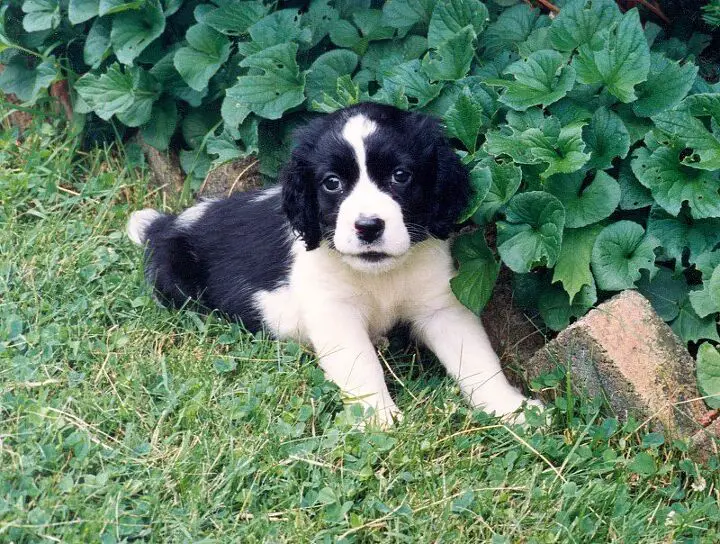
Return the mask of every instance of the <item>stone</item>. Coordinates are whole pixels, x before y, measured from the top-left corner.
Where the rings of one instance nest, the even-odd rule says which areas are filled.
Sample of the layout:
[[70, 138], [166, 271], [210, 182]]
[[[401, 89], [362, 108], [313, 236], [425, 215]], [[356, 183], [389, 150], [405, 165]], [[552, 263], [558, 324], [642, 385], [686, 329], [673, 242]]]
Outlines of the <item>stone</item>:
[[603, 396], [615, 414], [623, 418], [631, 415], [641, 422], [648, 422], [651, 428], [662, 428], [669, 435], [680, 438], [689, 438], [702, 429], [707, 409], [696, 386], [695, 363], [684, 344], [654, 311], [648, 300], [635, 291], [624, 291], [607, 301], [567, 328], [532, 357], [526, 364], [528, 375], [532, 378], [561, 366], [568, 367], [575, 392], [593, 397]]

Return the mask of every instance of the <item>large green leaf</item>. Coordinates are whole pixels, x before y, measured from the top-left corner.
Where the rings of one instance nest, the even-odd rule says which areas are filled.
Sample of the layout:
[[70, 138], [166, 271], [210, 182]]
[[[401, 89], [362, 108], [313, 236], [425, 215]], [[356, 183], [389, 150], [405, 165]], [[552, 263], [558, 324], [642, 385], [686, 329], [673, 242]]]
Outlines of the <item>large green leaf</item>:
[[540, 10], [530, 8], [525, 4], [519, 4], [502, 11], [495, 22], [490, 24], [480, 37], [480, 45], [484, 50], [486, 57], [491, 58], [505, 51], [517, 51], [517, 45], [525, 41], [533, 30], [549, 25], [549, 19], [541, 14]]
[[253, 52], [269, 48], [276, 45], [284, 44], [286, 45], [292, 42], [299, 44], [309, 44], [312, 39], [312, 33], [311, 29], [302, 26], [300, 17], [297, 10], [293, 9], [285, 9], [271, 13], [249, 27], [248, 31], [252, 39]]
[[73, 25], [77, 25], [88, 20], [89, 20], [98, 15], [99, 5], [99, 0], [70, 0], [68, 7], [68, 18]]
[[[503, 127], [500, 131], [489, 131], [486, 135], [486, 151], [493, 156], [507, 155], [517, 162], [524, 164], [534, 164], [547, 163], [547, 167], [540, 175], [545, 178], [557, 173], [571, 173], [580, 169], [589, 160], [589, 154], [584, 152], [585, 145], [582, 139], [582, 127], [578, 125], [562, 127], [556, 117], [544, 118], [539, 110], [532, 109], [516, 119], [523, 119], [520, 124]], [[526, 124], [530, 119], [532, 123]], [[512, 118], [508, 113], [508, 119]]]
[[563, 206], [554, 196], [542, 191], [532, 191], [515, 195], [508, 204], [506, 211], [506, 221], [498, 222], [497, 229], [498, 250], [503, 261], [514, 272], [525, 273], [537, 266], [553, 266], [559, 256], [565, 219], [565, 212]]
[[185, 101], [193, 107], [197, 107], [201, 105], [202, 101], [208, 92], [208, 88], [205, 88], [200, 91], [190, 88], [175, 68], [174, 63], [175, 50], [171, 50], [150, 68], [150, 72], [161, 84], [164, 91], [177, 99]]
[[619, 205], [620, 209], [625, 210], [633, 210], [647, 207], [653, 204], [654, 200], [649, 190], [638, 181], [632, 170], [630, 158], [627, 158], [621, 162], [618, 173], [618, 182], [621, 188], [621, 199]]
[[680, 150], [661, 146], [651, 153], [647, 148], [638, 148], [633, 155], [632, 170], [639, 181], [650, 190], [657, 203], [670, 214], [674, 216], [678, 215], [685, 201], [689, 206], [693, 217], [697, 218], [720, 217], [720, 199], [718, 199], [718, 174], [687, 167], [679, 161]]
[[98, 10], [98, 15], [102, 17], [102, 16], [124, 12], [130, 10], [135, 10], [141, 8], [145, 0], [100, 0]]
[[470, 153], [474, 153], [476, 149], [477, 138], [481, 128], [487, 125], [489, 121], [482, 103], [471, 91], [467, 86], [462, 89], [455, 102], [447, 111], [444, 118], [446, 126], [450, 135], [459, 139]]
[[653, 118], [657, 127], [666, 134], [681, 141], [688, 149], [685, 159], [684, 157], [682, 163], [697, 169], [710, 170], [720, 170], [720, 141], [717, 136], [711, 133], [700, 120], [686, 112], [674, 110], [661, 113]]
[[314, 111], [329, 113], [336, 111], [342, 108], [357, 104], [369, 98], [365, 93], [360, 91], [360, 87], [355, 83], [350, 76], [347, 74], [338, 78], [336, 82], [335, 91], [330, 93], [323, 91], [321, 102], [315, 101], [311, 108]]
[[700, 318], [693, 309], [689, 297], [681, 306], [678, 316], [671, 324], [672, 330], [685, 342], [697, 342], [704, 339], [718, 341], [720, 341], [720, 337], [717, 332], [717, 323], [715, 315]]
[[687, 251], [687, 257], [691, 263], [695, 263], [701, 255], [713, 249], [720, 241], [720, 219], [693, 219], [684, 210], [676, 217], [671, 216], [659, 207], [653, 207], [649, 216], [647, 225], [648, 233], [659, 240], [664, 253], [669, 259], [675, 259], [679, 266]]
[[711, 314], [717, 314], [720, 310], [720, 266], [717, 266], [708, 279], [703, 282], [703, 287], [690, 293], [691, 304], [699, 317], [703, 318]]
[[549, 36], [553, 46], [562, 51], [571, 51], [585, 44], [589, 44], [593, 47], [602, 47], [600, 32], [618, 23], [621, 17], [621, 13], [616, 3], [612, 0], [569, 0], [562, 8], [553, 21], [549, 31]]
[[[141, 9], [123, 12], [113, 17], [112, 28], [110, 38], [117, 59], [122, 63], [128, 65], [132, 64], [134, 60], [150, 43], [161, 35], [165, 28], [165, 17], [159, 0], [147, 0]], [[188, 29], [188, 41], [191, 33]]]
[[122, 115], [124, 123], [130, 126], [139, 126], [147, 122], [150, 118], [153, 103], [159, 95], [159, 86], [153, 76], [138, 67], [130, 67], [123, 71], [118, 64], [112, 64], [105, 73], [98, 76], [88, 72], [76, 82], [75, 88], [82, 98], [97, 115], [106, 121], [114, 115]]
[[690, 62], [683, 64], [668, 59], [660, 53], [652, 52], [650, 60], [650, 68], [647, 81], [639, 84], [637, 88], [638, 100], [632, 104], [633, 111], [638, 115], [644, 117], [650, 117], [677, 106], [687, 94], [691, 88], [698, 72], [698, 67]]
[[465, 210], [460, 215], [456, 221], [458, 223], [462, 223], [466, 221], [475, 214], [481, 203], [488, 193], [492, 182], [492, 174], [490, 168], [479, 162], [470, 172], [471, 192], [471, 197]]
[[711, 344], [706, 342], [701, 345], [698, 351], [697, 360], [697, 376], [698, 386], [705, 399], [705, 403], [711, 408], [716, 409], [720, 409], [720, 354], [716, 348]]
[[208, 26], [203, 24], [196, 24], [188, 29], [186, 36], [189, 46], [180, 48], [175, 54], [173, 63], [175, 67], [185, 82], [194, 90], [201, 91], [206, 88], [210, 79], [228, 59], [230, 51], [230, 43], [227, 37]]
[[413, 26], [417, 23], [428, 24], [430, 20], [435, 0], [389, 0], [383, 4], [383, 13], [385, 24], [389, 25], [396, 28], [405, 28]]
[[614, 112], [619, 116], [629, 133], [631, 146], [632, 145], [645, 138], [648, 133], [654, 126], [650, 119], [637, 116], [632, 109], [632, 104], [620, 104], [614, 107]]
[[392, 72], [393, 68], [399, 64], [421, 57], [427, 49], [427, 39], [415, 35], [399, 40], [385, 40], [370, 43], [367, 49], [360, 59], [361, 65], [363, 69], [369, 71], [374, 79], [382, 79], [380, 75], [386, 73]]
[[111, 43], [110, 39], [111, 29], [111, 18], [97, 18], [93, 23], [86, 38], [83, 51], [83, 59], [85, 63], [93, 68], [97, 68], [106, 57], [110, 49]]
[[585, 314], [594, 305], [597, 300], [597, 293], [594, 283], [583, 286], [575, 297], [571, 300], [568, 295], [561, 287], [554, 285], [543, 288], [538, 295], [537, 307], [544, 322], [550, 329], [558, 331], [564, 329], [573, 317], [579, 317]]
[[623, 15], [620, 21], [601, 32], [601, 47], [596, 44], [585, 44], [579, 48], [579, 53], [573, 62], [579, 82], [588, 84], [603, 83], [609, 92], [623, 102], [631, 102], [636, 99], [635, 86], [647, 79], [650, 63], [649, 50], [640, 21], [637, 9], [632, 9]]
[[311, 0], [310, 4], [306, 11], [302, 14], [301, 21], [301, 27], [311, 30], [311, 37], [308, 43], [303, 45], [301, 49], [307, 50], [314, 47], [319, 44], [324, 37], [328, 35], [330, 27], [335, 21], [339, 20], [339, 12], [332, 5], [335, 0]]
[[223, 131], [220, 135], [210, 134], [206, 141], [206, 150], [209, 155], [215, 155], [213, 162], [213, 166], [217, 166], [240, 158], [242, 156], [239, 148], [232, 137], [227, 131]]
[[681, 109], [696, 117], [704, 117], [711, 116], [714, 121], [720, 124], [720, 92], [714, 93], [701, 93], [688, 96], [682, 103]]
[[580, 126], [561, 127], [559, 131], [555, 130], [559, 127], [559, 122], [549, 130], [547, 124], [541, 129], [530, 128], [522, 134], [522, 142], [529, 147], [530, 153], [541, 162], [547, 163], [548, 167], [540, 174], [544, 179], [556, 173], [571, 173], [581, 168], [588, 159], [588, 154], [584, 152], [585, 146], [581, 137], [582, 131]]
[[621, 193], [619, 185], [613, 178], [603, 171], [597, 171], [590, 183], [586, 183], [586, 174], [581, 171], [570, 174], [560, 174], [550, 177], [546, 183], [546, 190], [558, 198], [562, 202], [566, 212], [565, 226], [569, 228], [579, 228], [603, 220], [612, 214], [620, 201]]
[[644, 230], [639, 224], [624, 220], [610, 225], [604, 228], [597, 237], [593, 248], [591, 261], [593, 273], [599, 288], [605, 290], [612, 291], [633, 288], [635, 283], [641, 276], [640, 269], [646, 269], [653, 276], [656, 269], [654, 263], [655, 259], [654, 248], [658, 246], [658, 241], [651, 237], [646, 235]]
[[245, 34], [251, 26], [263, 18], [267, 13], [267, 7], [261, 2], [257, 0], [243, 1], [238, 1], [224, 2], [217, 8], [210, 10], [199, 17], [196, 8], [195, 15], [198, 22], [206, 24], [217, 31], [227, 35], [236, 36]]
[[422, 69], [420, 61], [416, 59], [396, 66], [390, 71], [382, 76], [382, 85], [389, 93], [398, 90], [404, 95], [410, 98], [413, 105], [417, 107], [422, 107], [426, 105], [440, 93], [442, 85], [430, 81], [427, 75]]
[[688, 296], [689, 290], [687, 282], [682, 274], [677, 274], [668, 268], [660, 267], [652, 280], [649, 280], [647, 272], [643, 271], [641, 279], [636, 283], [638, 291], [650, 301], [654, 309], [663, 320], [669, 322], [676, 318], [680, 312], [680, 308], [685, 302]]
[[61, 20], [58, 0], [25, 0], [22, 5], [22, 10], [25, 14], [22, 21], [23, 27], [27, 32], [34, 32], [52, 29], [57, 27]]
[[570, 300], [574, 299], [583, 287], [595, 285], [590, 267], [592, 251], [597, 237], [603, 227], [599, 225], [592, 225], [587, 227], [572, 229], [565, 228], [563, 235], [562, 247], [553, 271], [552, 283], [561, 282]]
[[177, 124], [177, 109], [175, 101], [171, 97], [165, 96], [153, 104], [150, 121], [141, 127], [141, 131], [144, 141], [159, 150], [163, 151], [167, 149], [171, 138], [175, 131]]
[[57, 68], [51, 59], [45, 60], [33, 66], [24, 55], [16, 55], [8, 63], [0, 76], [0, 88], [3, 92], [14, 95], [23, 102], [34, 103], [42, 90], [48, 88], [59, 75]]
[[455, 241], [452, 248], [453, 256], [460, 264], [457, 275], [451, 279], [450, 284], [455, 295], [461, 303], [477, 314], [480, 313], [490, 298], [500, 269], [500, 264], [488, 247], [482, 232], [480, 229], [474, 233], [461, 235]]
[[452, 37], [427, 53], [422, 60], [422, 68], [432, 81], [452, 81], [465, 77], [470, 69], [474, 51], [473, 45], [474, 33], [472, 27], [467, 26]]
[[510, 65], [504, 72], [513, 76], [514, 80], [493, 80], [491, 84], [505, 87], [505, 92], [498, 98], [501, 102], [516, 110], [522, 111], [532, 106], [541, 105], [546, 106], [558, 101], [572, 89], [575, 82], [575, 70], [567, 64], [566, 56], [556, 51], [548, 50], [540, 50], [532, 53], [527, 57]]
[[522, 177], [522, 172], [521, 168], [511, 162], [502, 162], [490, 161], [489, 166], [491, 174], [491, 185], [488, 192], [475, 215], [475, 220], [480, 223], [491, 221], [497, 211], [511, 199], [519, 189]]
[[488, 11], [484, 4], [478, 0], [440, 0], [432, 11], [427, 38], [429, 46], [436, 48], [444, 42], [452, 38], [466, 26], [470, 26], [476, 36], [481, 34], [485, 27], [489, 16]]
[[[330, 40], [337, 46], [350, 48], [362, 56], [368, 51], [371, 42], [379, 40], [387, 40], [393, 37], [396, 29], [385, 24], [382, 12], [376, 9], [361, 9], [355, 11], [352, 16], [353, 24], [349, 21], [341, 19], [332, 22], [329, 27]], [[398, 62], [418, 57], [426, 48], [426, 42], [423, 38], [425, 44], [422, 50], [413, 55], [400, 59], [394, 59]], [[401, 45], [399, 41], [382, 42], [392, 47]], [[391, 60], [383, 56], [386, 61]], [[420, 38], [418, 35], [412, 38]]]
[[266, 119], [279, 119], [283, 113], [292, 108], [301, 104], [304, 100], [305, 74], [300, 72], [296, 59], [298, 47], [294, 42], [271, 47], [244, 59], [241, 63], [242, 67], [253, 69], [256, 75], [246, 75], [239, 77], [237, 83], [227, 91], [226, 101], [231, 98], [236, 103], [238, 108], [244, 108]]
[[588, 168], [606, 169], [612, 166], [612, 162], [615, 157], [625, 158], [630, 148], [630, 136], [621, 119], [609, 109], [602, 107], [596, 110], [589, 125], [583, 127], [583, 138], [591, 153], [591, 157], [587, 164]]
[[312, 106], [314, 102], [323, 102], [323, 93], [333, 95], [337, 89], [338, 79], [344, 75], [352, 74], [357, 66], [358, 62], [358, 55], [351, 51], [342, 49], [337, 49], [325, 53], [319, 56], [313, 63], [307, 73], [305, 92], [309, 104]]

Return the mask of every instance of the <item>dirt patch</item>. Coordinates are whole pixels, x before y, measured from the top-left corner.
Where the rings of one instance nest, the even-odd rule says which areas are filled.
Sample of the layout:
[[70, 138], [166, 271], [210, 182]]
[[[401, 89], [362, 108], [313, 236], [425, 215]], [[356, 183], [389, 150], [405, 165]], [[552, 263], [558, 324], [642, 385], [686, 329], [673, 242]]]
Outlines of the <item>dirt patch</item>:
[[259, 170], [259, 162], [254, 155], [249, 157], [224, 164], [210, 171], [199, 190], [197, 196], [205, 198], [219, 198], [228, 196], [234, 193], [246, 191], [263, 187], [266, 181]]

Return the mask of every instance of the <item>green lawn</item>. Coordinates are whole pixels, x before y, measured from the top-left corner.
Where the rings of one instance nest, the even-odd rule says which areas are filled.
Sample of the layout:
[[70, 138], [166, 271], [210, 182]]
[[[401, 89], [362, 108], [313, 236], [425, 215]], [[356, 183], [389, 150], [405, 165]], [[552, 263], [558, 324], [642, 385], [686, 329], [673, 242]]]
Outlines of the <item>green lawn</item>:
[[430, 360], [418, 360], [410, 349], [391, 358], [402, 382], [393, 385], [406, 419], [390, 432], [353, 432], [335, 391], [302, 348], [250, 335], [220, 319], [164, 310], [155, 304], [143, 282], [140, 253], [122, 232], [129, 211], [160, 200], [147, 192], [142, 174], [127, 171], [118, 155], [100, 151], [83, 153], [45, 124], [19, 146], [9, 134], [0, 137], [0, 542], [336, 542], [662, 542], [677, 541], [717, 542], [720, 538], [718, 463], [700, 468], [688, 458], [685, 443], [668, 441], [638, 424], [599, 416], [597, 402], [558, 397], [551, 426], [506, 427], [482, 413], [469, 410], [454, 387]]

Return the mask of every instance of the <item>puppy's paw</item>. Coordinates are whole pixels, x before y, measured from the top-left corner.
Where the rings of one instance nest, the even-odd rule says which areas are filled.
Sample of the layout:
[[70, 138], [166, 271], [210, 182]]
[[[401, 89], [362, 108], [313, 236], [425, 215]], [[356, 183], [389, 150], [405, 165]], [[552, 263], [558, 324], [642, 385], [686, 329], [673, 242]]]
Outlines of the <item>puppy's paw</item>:
[[501, 418], [502, 422], [521, 425], [526, 425], [527, 423], [524, 411], [524, 407], [534, 407], [539, 408], [541, 412], [545, 412], [545, 406], [540, 400], [534, 399], [529, 399], [518, 393], [517, 395], [502, 400], [501, 402], [489, 403], [483, 406], [484, 410], [489, 413], [493, 413]]
[[525, 408], [537, 408], [544, 419], [545, 424], [549, 424], [549, 414], [546, 407], [543, 402], [537, 399], [526, 399], [518, 410], [511, 414], [506, 414], [503, 418], [503, 420], [523, 426], [527, 426], [527, 422], [525, 412]]
[[347, 423], [355, 430], [360, 431], [364, 431], [369, 429], [390, 430], [395, 424], [400, 422], [403, 416], [401, 411], [395, 405], [387, 406], [383, 408], [361, 402], [353, 402], [345, 404], [344, 409], [338, 416], [338, 422]]

